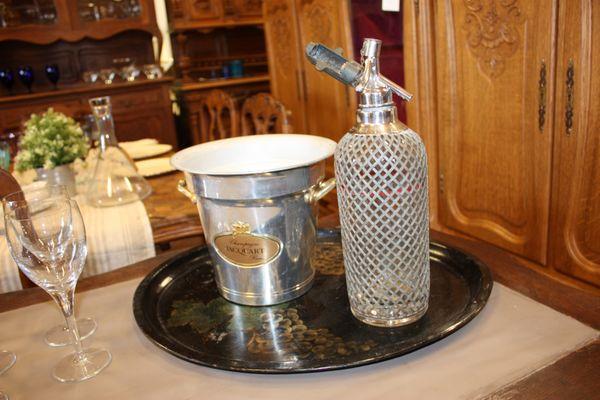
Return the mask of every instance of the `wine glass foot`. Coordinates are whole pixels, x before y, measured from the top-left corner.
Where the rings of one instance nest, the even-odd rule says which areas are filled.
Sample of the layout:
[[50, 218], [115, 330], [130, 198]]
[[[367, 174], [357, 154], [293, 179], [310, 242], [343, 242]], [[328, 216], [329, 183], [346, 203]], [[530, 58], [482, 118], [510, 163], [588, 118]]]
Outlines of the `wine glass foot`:
[[[71, 335], [66, 325], [58, 325], [46, 332], [44, 339], [47, 345], [54, 347], [60, 347], [72, 344]], [[88, 338], [96, 331], [97, 324], [94, 318], [84, 318], [76, 320], [81, 341], [82, 340]]]
[[16, 361], [16, 355], [9, 351], [4, 350], [0, 351], [0, 375], [2, 374], [12, 367]]
[[112, 357], [109, 351], [102, 349], [96, 349], [92, 348], [83, 351], [82, 355], [84, 356], [82, 360], [78, 361], [75, 353], [69, 355], [63, 358], [55, 367], [52, 374], [55, 379], [61, 382], [80, 382], [91, 378], [97, 375], [110, 364]]

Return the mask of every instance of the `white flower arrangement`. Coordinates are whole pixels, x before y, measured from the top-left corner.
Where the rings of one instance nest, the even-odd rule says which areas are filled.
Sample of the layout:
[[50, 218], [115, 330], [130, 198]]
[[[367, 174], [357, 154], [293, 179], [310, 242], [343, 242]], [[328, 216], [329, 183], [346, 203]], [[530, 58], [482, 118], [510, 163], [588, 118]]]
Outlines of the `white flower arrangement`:
[[19, 145], [20, 150], [15, 158], [15, 167], [17, 171], [22, 171], [37, 168], [51, 169], [61, 165], [69, 164], [78, 159], [85, 157], [89, 149], [88, 140], [77, 122], [61, 113], [50, 108], [42, 115], [33, 114], [25, 124], [25, 133], [21, 139]]

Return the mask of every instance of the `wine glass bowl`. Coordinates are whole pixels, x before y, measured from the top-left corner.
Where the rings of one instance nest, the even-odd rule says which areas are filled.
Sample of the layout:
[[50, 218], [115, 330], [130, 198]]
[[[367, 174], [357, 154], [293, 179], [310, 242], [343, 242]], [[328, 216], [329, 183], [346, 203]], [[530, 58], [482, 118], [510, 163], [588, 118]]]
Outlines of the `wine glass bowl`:
[[12, 88], [14, 84], [14, 75], [12, 71], [13, 70], [6, 68], [8, 69], [0, 69], [0, 81], [10, 94], [12, 94]]
[[16, 361], [16, 355], [12, 352], [5, 350], [0, 350], [0, 375], [4, 373], [13, 366]]
[[29, 93], [31, 93], [32, 92], [31, 87], [34, 81], [34, 74], [33, 70], [31, 66], [23, 66], [18, 68], [17, 73], [20, 80], [27, 88]]
[[59, 68], [57, 64], [49, 64], [44, 67], [44, 69], [45, 73], [48, 80], [53, 84], [55, 90], [56, 88], [57, 90], [57, 84], [60, 78], [60, 72]]
[[74, 293], [77, 281], [82, 271], [87, 253], [86, 233], [81, 213], [75, 201], [64, 196], [65, 187], [45, 186], [47, 196], [39, 196], [35, 200], [23, 193], [19, 192], [6, 196], [3, 201], [6, 237], [10, 252], [21, 271], [31, 280], [47, 292], [60, 307], [70, 332], [75, 352], [63, 358], [53, 370], [53, 377], [62, 382], [76, 382], [88, 379], [96, 375], [110, 364], [112, 355], [105, 349], [83, 349], [79, 332], [74, 316]]

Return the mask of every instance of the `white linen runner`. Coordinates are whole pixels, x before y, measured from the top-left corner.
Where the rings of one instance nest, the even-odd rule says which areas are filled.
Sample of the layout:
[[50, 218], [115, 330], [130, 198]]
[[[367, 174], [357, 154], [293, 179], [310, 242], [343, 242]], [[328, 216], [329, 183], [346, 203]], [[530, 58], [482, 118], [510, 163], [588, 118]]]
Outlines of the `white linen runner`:
[[[106, 272], [155, 256], [155, 251], [152, 231], [150, 223], [145, 207], [141, 201], [113, 207], [98, 208], [88, 205], [81, 194], [75, 197], [81, 210], [86, 230], [88, 253], [85, 266], [81, 276], [86, 277]], [[8, 292], [22, 289], [17, 266], [11, 257], [4, 232], [4, 222], [2, 219], [0, 231], [0, 293]]]

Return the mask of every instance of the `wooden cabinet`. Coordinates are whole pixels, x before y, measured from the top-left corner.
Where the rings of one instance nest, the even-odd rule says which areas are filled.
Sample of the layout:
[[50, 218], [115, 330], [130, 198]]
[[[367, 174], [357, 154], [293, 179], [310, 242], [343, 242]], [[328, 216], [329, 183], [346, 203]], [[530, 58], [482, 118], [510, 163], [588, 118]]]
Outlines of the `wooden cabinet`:
[[353, 58], [347, 1], [334, 0], [265, 0], [263, 10], [265, 21], [265, 33], [267, 42], [272, 94], [292, 111], [292, 122], [295, 131], [319, 135], [329, 137], [337, 141], [345, 134], [354, 123], [356, 103], [354, 90], [316, 70], [305, 58], [304, 50], [309, 41], [320, 42], [332, 48], [342, 48], [346, 57]]
[[560, 29], [558, 35], [556, 104], [553, 169], [553, 181], [550, 234], [550, 257], [552, 266], [563, 273], [600, 285], [600, 98], [598, 94], [600, 90], [600, 3], [592, 0], [568, 0], [560, 3], [558, 21]]
[[113, 112], [117, 137], [121, 141], [135, 140], [150, 137], [155, 138], [162, 143], [168, 143], [177, 147], [177, 140], [171, 108], [171, 101], [169, 95], [170, 85], [172, 81], [169, 77], [154, 81], [142, 81], [131, 84], [115, 84], [109, 87], [103, 86], [95, 86], [56, 93], [23, 95], [11, 97], [0, 97], [0, 127], [5, 131], [19, 130], [23, 123], [33, 113], [40, 113], [46, 111], [50, 107], [67, 115], [76, 118], [92, 113], [88, 103], [88, 98], [110, 95], [113, 108]]
[[552, 36], [555, 6], [552, 2], [492, 1], [486, 2], [435, 2], [435, 29], [438, 93], [439, 170], [440, 188], [440, 219], [445, 226], [468, 233], [541, 263], [545, 262], [549, 204], [552, 104], [546, 104], [546, 121], [542, 127], [539, 121], [538, 80], [541, 69], [545, 69], [547, 94], [553, 91], [552, 77], [554, 72]]
[[415, 93], [416, 104], [408, 106], [408, 124], [423, 134], [429, 151], [432, 173], [434, 228], [466, 234], [491, 243], [531, 261], [530, 265], [560, 280], [568, 276], [600, 286], [600, 103], [597, 93], [600, 89], [600, 4], [592, 0], [521, 1], [443, 1], [421, 0], [416, 7], [414, 2], [405, 2], [405, 43], [416, 43], [407, 46], [407, 88]]
[[207, 28], [232, 25], [257, 24], [262, 23], [262, 0], [167, 0], [167, 5], [171, 28], [176, 31], [181, 30]]
[[86, 38], [99, 39], [104, 39], [128, 30], [138, 30], [148, 32], [160, 39], [160, 32], [157, 26], [153, 0], [137, 0], [117, 2], [109, 0], [99, 0], [92, 2], [85, 0], [43, 0], [39, 1], [23, 0], [9, 0], [2, 3], [4, 19], [12, 16], [13, 20], [6, 21], [5, 27], [0, 20], [0, 40], [21, 40], [29, 43], [48, 44], [61, 40], [73, 42]]

